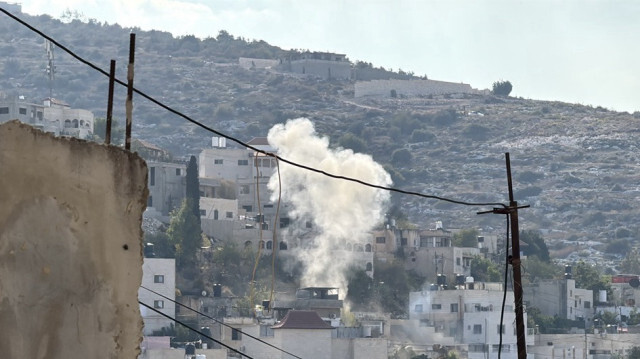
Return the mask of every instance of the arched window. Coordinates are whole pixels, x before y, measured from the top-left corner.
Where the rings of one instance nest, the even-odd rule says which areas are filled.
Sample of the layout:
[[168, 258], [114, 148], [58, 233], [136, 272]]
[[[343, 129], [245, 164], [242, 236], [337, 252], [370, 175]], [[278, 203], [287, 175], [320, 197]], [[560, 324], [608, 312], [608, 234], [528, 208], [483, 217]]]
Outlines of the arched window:
[[247, 248], [251, 247], [252, 243], [251, 241], [246, 241], [244, 244], [245, 248]]
[[79, 120], [75, 119], [71, 122], [73, 123], [73, 128], [78, 128], [79, 126], [78, 121]]
[[365, 252], [371, 252], [372, 250], [371, 244], [366, 244], [365, 248]]
[[271, 241], [267, 241], [266, 245], [266, 249], [270, 250], [273, 249], [273, 242]]
[[67, 119], [67, 120], [64, 121], [64, 127], [66, 128], [71, 127], [71, 121]]
[[372, 264], [371, 262], [367, 262], [366, 267], [366, 271], [372, 271]]
[[281, 250], [287, 250], [287, 246], [286, 242], [282, 241], [281, 243], [280, 241], [279, 248]]

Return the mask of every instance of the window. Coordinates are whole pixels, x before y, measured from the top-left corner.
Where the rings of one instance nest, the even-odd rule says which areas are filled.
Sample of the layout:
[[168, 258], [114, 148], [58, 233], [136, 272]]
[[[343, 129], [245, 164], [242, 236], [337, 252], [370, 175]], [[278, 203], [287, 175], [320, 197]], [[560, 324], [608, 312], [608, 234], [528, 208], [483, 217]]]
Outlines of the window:
[[223, 163], [223, 159], [214, 159], [214, 164], [219, 165], [217, 164], [222, 165]]
[[150, 195], [148, 198], [147, 207], [153, 207], [153, 197]]
[[366, 244], [365, 247], [365, 252], [371, 252], [372, 250], [371, 244]]
[[242, 185], [240, 188], [240, 194], [250, 194], [250, 186], [248, 185]]
[[246, 159], [242, 160], [238, 160], [238, 166], [248, 166], [248, 160]]
[[379, 244], [384, 244], [386, 241], [385, 237], [376, 237], [376, 243]]
[[202, 217], [206, 216], [206, 210], [202, 209], [200, 209], [199, 212], [200, 212], [200, 216]]
[[232, 331], [232, 339], [233, 341], [237, 341], [241, 340], [241, 335], [242, 333], [237, 329], [233, 328]]
[[401, 239], [401, 246], [406, 246], [407, 244], [407, 238], [403, 237]]
[[440, 305], [442, 304], [432, 304], [432, 310], [440, 310], [442, 306]]
[[282, 241], [281, 243], [280, 241], [279, 248], [281, 250], [287, 250], [288, 248], [286, 242]]
[[266, 249], [271, 250], [273, 247], [273, 242], [271, 241], [267, 241], [266, 245]]
[[227, 211], [226, 214], [226, 218], [233, 218], [234, 216], [233, 217], [233, 212]]
[[214, 220], [218, 220], [219, 216], [219, 212], [216, 208], [214, 211]]
[[150, 186], [154, 186], [155, 184], [155, 167], [151, 167], [150, 170]]
[[478, 324], [475, 324], [473, 327], [473, 334], [482, 334], [482, 325]]
[[458, 312], [458, 303], [452, 303], [451, 302], [450, 307], [451, 312]]
[[43, 112], [39, 111], [38, 112], [37, 110], [36, 115], [39, 120], [42, 120], [43, 118]]
[[462, 258], [458, 257], [456, 259], [456, 265], [460, 266], [461, 264], [461, 259]]
[[242, 208], [247, 212], [252, 212], [252, 205], [243, 205]]
[[154, 275], [154, 283], [164, 283], [164, 275]]
[[273, 204], [265, 204], [263, 207], [266, 209], [267, 208], [273, 208]]
[[181, 170], [180, 168], [176, 168], [175, 171], [176, 176], [180, 176], [181, 174]]
[[422, 304], [416, 304], [414, 308], [414, 311], [417, 313], [422, 313], [423, 309], [423, 308]]
[[19, 114], [22, 115], [26, 115], [27, 113], [27, 109], [25, 108], [19, 108]]
[[290, 219], [286, 217], [284, 218], [280, 218], [280, 228], [285, 228], [289, 226], [290, 220]]
[[372, 264], [371, 262], [367, 262], [366, 267], [366, 271], [370, 272], [371, 270], [372, 272]]
[[9, 114], [9, 107], [0, 107], [0, 114]]
[[584, 304], [584, 308], [589, 309], [591, 306], [589, 301], [585, 301]]
[[162, 300], [154, 300], [154, 308], [159, 309], [163, 309], [164, 307], [164, 301]]
[[504, 323], [503, 325], [498, 324], [496, 328], [497, 330], [497, 334], [505, 334], [505, 327]]

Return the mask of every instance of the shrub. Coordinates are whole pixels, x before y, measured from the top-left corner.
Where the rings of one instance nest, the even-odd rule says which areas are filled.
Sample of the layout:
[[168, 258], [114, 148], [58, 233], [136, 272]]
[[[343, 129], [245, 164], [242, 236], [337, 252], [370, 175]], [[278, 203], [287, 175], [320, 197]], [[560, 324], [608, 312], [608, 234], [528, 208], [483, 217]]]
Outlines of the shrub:
[[494, 95], [501, 96], [508, 96], [512, 90], [512, 84], [508, 81], [497, 81], [493, 83], [493, 87], [492, 92]]

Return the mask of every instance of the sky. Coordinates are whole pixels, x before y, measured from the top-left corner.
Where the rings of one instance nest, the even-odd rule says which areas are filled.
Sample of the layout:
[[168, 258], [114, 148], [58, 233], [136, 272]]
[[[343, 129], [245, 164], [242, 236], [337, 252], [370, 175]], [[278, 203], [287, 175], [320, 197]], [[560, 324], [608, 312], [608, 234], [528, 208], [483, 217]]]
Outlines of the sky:
[[526, 1], [510, 0], [256, 0], [55, 0], [22, 0], [23, 12], [33, 15], [45, 13], [58, 18], [66, 9], [74, 10], [99, 21], [147, 30], [155, 29], [171, 32], [174, 36], [193, 35], [201, 38], [215, 37], [221, 29], [237, 37], [260, 40], [287, 49], [304, 49], [342, 53], [350, 59], [370, 62], [375, 66], [407, 71], [436, 80], [468, 83], [477, 89], [491, 88], [494, 81], [507, 80], [513, 84], [512, 96], [541, 100], [554, 100], [603, 107], [619, 111], [640, 111], [640, 1], [632, 0], [530, 0]]

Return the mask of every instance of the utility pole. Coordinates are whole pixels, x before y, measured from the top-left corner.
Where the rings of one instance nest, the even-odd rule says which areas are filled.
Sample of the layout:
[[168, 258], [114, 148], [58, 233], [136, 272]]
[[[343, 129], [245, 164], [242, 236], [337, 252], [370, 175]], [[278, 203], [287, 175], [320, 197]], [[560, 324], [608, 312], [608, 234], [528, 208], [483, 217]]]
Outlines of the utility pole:
[[518, 209], [523, 208], [528, 208], [528, 205], [519, 207], [517, 203], [514, 199], [509, 152], [505, 153], [508, 185], [509, 201], [509, 205], [502, 208], [495, 208], [491, 211], [485, 212], [479, 212], [478, 214], [490, 213], [499, 214], [505, 214], [509, 216], [512, 244], [512, 253], [509, 257], [509, 262], [512, 266], [513, 274], [513, 286], [515, 307], [518, 359], [527, 359], [526, 346], [526, 336], [524, 320], [523, 295], [521, 273], [521, 267], [518, 218]]

